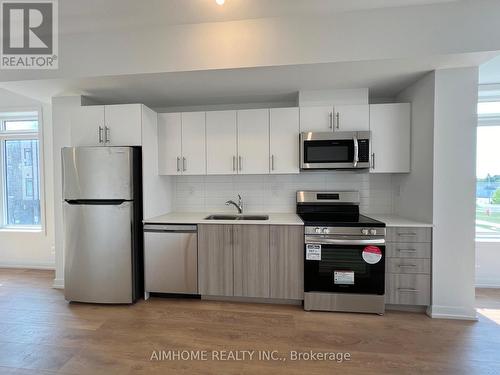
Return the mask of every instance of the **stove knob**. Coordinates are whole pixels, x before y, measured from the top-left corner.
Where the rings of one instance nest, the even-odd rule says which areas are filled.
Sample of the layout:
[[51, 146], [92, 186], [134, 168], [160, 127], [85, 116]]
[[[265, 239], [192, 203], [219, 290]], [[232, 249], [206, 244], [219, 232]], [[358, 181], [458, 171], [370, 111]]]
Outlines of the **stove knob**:
[[314, 229], [315, 233], [319, 233], [317, 234], [321, 233], [321, 228], [317, 227]]
[[377, 230], [375, 229], [370, 229], [370, 234], [372, 235], [376, 235], [377, 234]]
[[363, 228], [362, 230], [361, 228], [361, 232], [363, 235], [367, 235], [369, 234], [369, 230], [365, 228]]
[[323, 234], [328, 234], [329, 233], [329, 229], [327, 228], [323, 228], [322, 231]]

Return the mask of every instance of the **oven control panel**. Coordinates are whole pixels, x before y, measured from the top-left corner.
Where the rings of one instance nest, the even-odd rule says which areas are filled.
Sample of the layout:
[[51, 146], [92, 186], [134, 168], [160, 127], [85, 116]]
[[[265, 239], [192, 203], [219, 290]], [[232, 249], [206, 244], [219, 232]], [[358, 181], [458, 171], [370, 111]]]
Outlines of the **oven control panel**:
[[330, 234], [349, 235], [375, 236], [385, 236], [386, 232], [386, 229], [382, 227], [372, 228], [374, 227], [329, 227], [309, 226], [305, 226], [305, 235], [326, 235]]

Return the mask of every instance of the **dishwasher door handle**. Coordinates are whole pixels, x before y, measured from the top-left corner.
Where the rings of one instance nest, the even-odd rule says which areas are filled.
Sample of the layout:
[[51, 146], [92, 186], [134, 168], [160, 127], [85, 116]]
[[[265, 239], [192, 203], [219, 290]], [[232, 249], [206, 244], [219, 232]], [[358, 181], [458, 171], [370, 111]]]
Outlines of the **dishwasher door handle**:
[[144, 232], [178, 233], [197, 233], [197, 225], [173, 225], [151, 224], [144, 224]]

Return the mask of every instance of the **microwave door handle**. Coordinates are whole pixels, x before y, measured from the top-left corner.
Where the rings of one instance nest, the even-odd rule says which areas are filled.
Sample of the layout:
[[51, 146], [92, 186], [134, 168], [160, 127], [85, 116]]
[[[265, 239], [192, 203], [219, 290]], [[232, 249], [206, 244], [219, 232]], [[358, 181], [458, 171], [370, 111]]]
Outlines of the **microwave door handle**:
[[356, 135], [353, 136], [354, 150], [353, 167], [356, 168], [358, 164], [359, 160], [359, 146], [357, 137], [356, 138]]

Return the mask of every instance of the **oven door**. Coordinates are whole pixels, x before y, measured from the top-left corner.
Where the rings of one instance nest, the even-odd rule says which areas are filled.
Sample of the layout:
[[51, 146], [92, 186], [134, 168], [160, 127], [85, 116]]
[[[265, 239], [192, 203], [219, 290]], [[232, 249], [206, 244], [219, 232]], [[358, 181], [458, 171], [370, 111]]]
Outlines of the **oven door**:
[[304, 287], [306, 292], [329, 292], [385, 295], [385, 242], [384, 238], [371, 240], [359, 238], [355, 239], [333, 239], [326, 236], [306, 236], [305, 247], [304, 278]]
[[302, 133], [300, 145], [301, 147], [301, 169], [323, 169], [356, 168], [358, 159], [358, 143], [355, 133], [348, 132], [343, 134], [323, 133]]

